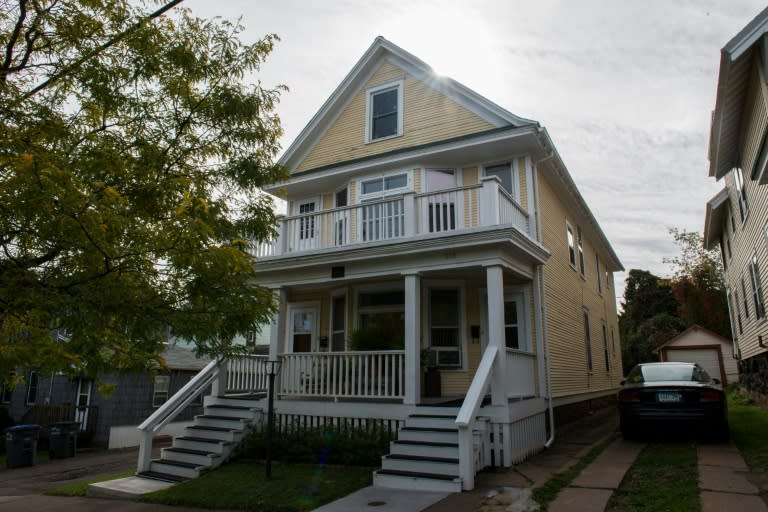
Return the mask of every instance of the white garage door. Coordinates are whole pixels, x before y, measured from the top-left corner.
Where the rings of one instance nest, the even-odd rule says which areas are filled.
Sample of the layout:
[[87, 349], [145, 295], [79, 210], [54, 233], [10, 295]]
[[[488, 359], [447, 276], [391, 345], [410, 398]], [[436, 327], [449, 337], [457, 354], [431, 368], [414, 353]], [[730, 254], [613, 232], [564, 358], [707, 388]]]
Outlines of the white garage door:
[[721, 379], [720, 363], [718, 358], [717, 351], [713, 349], [676, 349], [666, 351], [668, 361], [697, 363], [713, 378]]

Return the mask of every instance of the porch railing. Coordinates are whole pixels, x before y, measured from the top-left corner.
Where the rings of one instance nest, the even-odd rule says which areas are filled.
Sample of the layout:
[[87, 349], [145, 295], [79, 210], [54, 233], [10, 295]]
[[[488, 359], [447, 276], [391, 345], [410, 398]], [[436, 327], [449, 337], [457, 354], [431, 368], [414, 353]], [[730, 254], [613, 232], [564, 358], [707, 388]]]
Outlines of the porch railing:
[[368, 398], [399, 399], [404, 396], [404, 351], [359, 351], [338, 353], [329, 352], [317, 353], [301, 353], [285, 354], [281, 356], [280, 385], [277, 392], [282, 396], [318, 396], [340, 398]]
[[268, 383], [267, 364], [268, 356], [264, 355], [248, 355], [235, 359], [231, 359], [227, 361], [227, 380], [226, 393], [232, 393], [257, 392], [266, 391]]
[[418, 194], [411, 192], [359, 204], [283, 217], [278, 226], [279, 236], [273, 241], [254, 244], [249, 250], [254, 256], [262, 257], [339, 247], [350, 245], [397, 239], [432, 233], [444, 233], [485, 226], [512, 225], [524, 233], [528, 233], [529, 218], [527, 212], [505, 191], [496, 177], [490, 177], [477, 184]]
[[507, 394], [509, 398], [517, 398], [536, 396], [536, 371], [537, 361], [536, 354], [519, 350], [506, 348]]

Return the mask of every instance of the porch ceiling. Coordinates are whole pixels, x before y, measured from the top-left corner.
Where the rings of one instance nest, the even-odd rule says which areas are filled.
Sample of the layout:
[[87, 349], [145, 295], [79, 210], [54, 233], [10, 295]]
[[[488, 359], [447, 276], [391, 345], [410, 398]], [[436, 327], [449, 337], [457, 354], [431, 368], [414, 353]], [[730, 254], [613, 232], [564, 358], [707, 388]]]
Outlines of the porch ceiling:
[[[531, 280], [536, 265], [546, 263], [550, 252], [513, 227], [498, 228], [492, 227], [444, 236], [374, 243], [272, 258], [263, 258], [257, 262], [258, 277], [257, 284], [273, 288], [296, 285], [326, 285], [330, 283], [344, 284], [351, 281], [375, 278], [397, 277], [407, 274], [466, 276], [468, 269], [480, 270], [490, 265], [501, 265], [510, 277], [522, 280]], [[332, 267], [344, 267], [343, 277], [331, 278]]]

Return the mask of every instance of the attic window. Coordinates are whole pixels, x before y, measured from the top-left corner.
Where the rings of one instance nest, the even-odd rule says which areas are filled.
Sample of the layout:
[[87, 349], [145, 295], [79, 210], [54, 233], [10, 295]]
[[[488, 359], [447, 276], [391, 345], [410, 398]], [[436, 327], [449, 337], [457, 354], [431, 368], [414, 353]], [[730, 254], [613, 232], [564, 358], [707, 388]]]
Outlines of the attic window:
[[402, 80], [378, 86], [368, 90], [367, 103], [366, 143], [372, 142], [402, 135]]

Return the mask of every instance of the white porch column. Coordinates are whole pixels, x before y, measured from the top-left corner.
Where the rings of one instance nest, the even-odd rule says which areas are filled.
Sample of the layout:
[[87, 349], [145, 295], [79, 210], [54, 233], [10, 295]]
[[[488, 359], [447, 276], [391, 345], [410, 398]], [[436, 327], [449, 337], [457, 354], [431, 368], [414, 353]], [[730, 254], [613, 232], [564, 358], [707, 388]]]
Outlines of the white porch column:
[[273, 299], [277, 306], [277, 310], [272, 318], [270, 334], [269, 360], [277, 360], [278, 356], [281, 352], [281, 345], [285, 337], [285, 327], [287, 324], [286, 313], [287, 293], [284, 288], [273, 290]]
[[498, 355], [495, 361], [493, 375], [491, 382], [492, 405], [507, 405], [506, 353], [506, 348], [504, 326], [504, 292], [503, 271], [501, 265], [494, 265], [486, 268], [487, 287], [488, 333], [488, 346], [496, 345], [498, 349]]
[[404, 345], [405, 357], [405, 375], [404, 404], [414, 405], [419, 403], [421, 395], [421, 378], [420, 359], [421, 345], [420, 340], [421, 308], [421, 289], [420, 276], [416, 274], [407, 274], [405, 278], [405, 341]]

